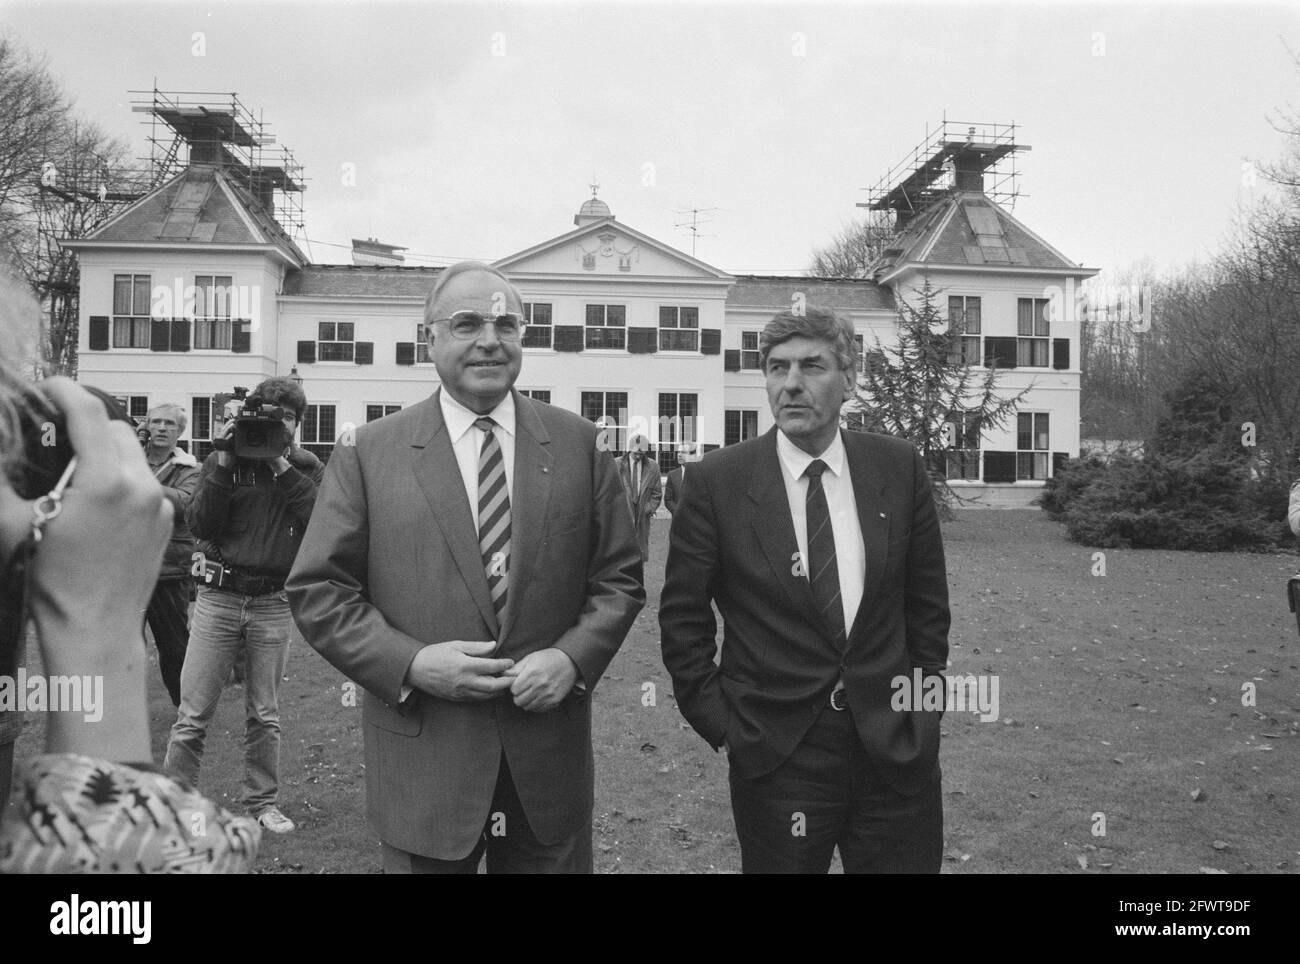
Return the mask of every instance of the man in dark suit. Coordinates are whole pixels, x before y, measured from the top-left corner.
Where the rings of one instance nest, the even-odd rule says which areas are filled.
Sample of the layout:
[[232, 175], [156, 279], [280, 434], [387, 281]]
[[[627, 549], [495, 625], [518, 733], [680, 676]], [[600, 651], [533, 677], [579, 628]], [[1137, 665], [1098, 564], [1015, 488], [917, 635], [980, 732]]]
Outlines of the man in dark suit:
[[685, 469], [685, 460], [668, 473], [664, 485], [664, 505], [671, 514], [675, 514], [680, 501]]
[[662, 500], [662, 491], [658, 463], [648, 458], [649, 440], [643, 435], [636, 435], [630, 439], [628, 452], [616, 460], [620, 478], [627, 495], [627, 501], [633, 518], [643, 562], [648, 562], [648, 540], [653, 517]]
[[[837, 845], [847, 872], [937, 872], [941, 861], [942, 809], [938, 757], [941, 711], [896, 704], [897, 680], [942, 673], [947, 661], [949, 617], [944, 552], [929, 478], [917, 450], [904, 441], [880, 435], [840, 431], [838, 412], [855, 387], [855, 348], [851, 323], [811, 306], [804, 315], [777, 314], [761, 333], [760, 352], [776, 428], [758, 438], [711, 453], [690, 469], [691, 478], [673, 519], [660, 617], [663, 656], [683, 715], [712, 746], [728, 750], [732, 801], [744, 872], [826, 872]], [[714, 605], [723, 616], [724, 637], [718, 665]]]
[[522, 396], [512, 388], [521, 367], [522, 298], [507, 278], [484, 264], [462, 263], [444, 271], [424, 307], [430, 351], [443, 385], [431, 398], [356, 430], [354, 442], [334, 449], [312, 522], [287, 585], [295, 617], [307, 642], [365, 690], [363, 709], [368, 815], [382, 842], [386, 872], [473, 873], [486, 850], [488, 872], [591, 872], [593, 784], [590, 694], [644, 603], [641, 559], [613, 457], [597, 447], [597, 426], [578, 416]]

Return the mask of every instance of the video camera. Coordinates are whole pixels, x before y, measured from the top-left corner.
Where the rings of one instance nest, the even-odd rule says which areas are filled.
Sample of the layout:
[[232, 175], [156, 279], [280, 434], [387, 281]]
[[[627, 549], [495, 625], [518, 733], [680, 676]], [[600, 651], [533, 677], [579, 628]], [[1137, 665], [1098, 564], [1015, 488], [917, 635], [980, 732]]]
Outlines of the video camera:
[[283, 456], [291, 443], [291, 434], [282, 422], [285, 411], [282, 407], [268, 404], [258, 395], [248, 395], [248, 388], [237, 386], [226, 404], [223, 422], [233, 417], [235, 426], [232, 436], [213, 439], [213, 447], [219, 451], [232, 452], [238, 458], [266, 461]]

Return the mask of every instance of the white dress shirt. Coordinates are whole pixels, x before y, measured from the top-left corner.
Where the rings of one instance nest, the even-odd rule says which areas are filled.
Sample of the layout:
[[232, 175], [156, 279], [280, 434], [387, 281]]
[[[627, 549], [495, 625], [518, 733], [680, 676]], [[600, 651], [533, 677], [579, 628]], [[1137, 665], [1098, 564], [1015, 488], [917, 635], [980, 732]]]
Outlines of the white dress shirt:
[[[483, 432], [473, 425], [481, 416], [471, 411], [451, 396], [444, 387], [439, 394], [440, 406], [468, 499], [475, 533], [478, 533], [478, 481], [480, 454], [485, 437]], [[508, 498], [513, 506], [513, 479], [516, 421], [516, 413], [512, 394], [508, 393], [502, 402], [487, 415], [497, 423], [493, 432], [502, 450]]]
[[837, 565], [846, 634], [851, 632], [862, 597], [865, 577], [865, 548], [843, 441], [838, 431], [830, 445], [821, 455], [814, 457], [799, 448], [778, 428], [777, 448], [800, 555], [807, 579], [807, 532], [806, 503], [809, 481], [803, 474], [816, 457], [826, 463], [827, 469], [821, 477], [833, 530]]

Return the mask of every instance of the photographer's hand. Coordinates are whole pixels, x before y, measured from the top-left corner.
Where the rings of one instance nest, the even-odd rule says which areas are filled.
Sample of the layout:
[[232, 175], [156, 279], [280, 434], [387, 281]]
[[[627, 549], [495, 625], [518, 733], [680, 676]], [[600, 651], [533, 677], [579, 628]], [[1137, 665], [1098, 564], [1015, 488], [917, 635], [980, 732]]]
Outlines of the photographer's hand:
[[[29, 608], [38, 633], [44, 670], [48, 676], [90, 676], [94, 682], [83, 700], [83, 711], [48, 713], [47, 749], [123, 761], [151, 760], [145, 693], [146, 654], [143, 639], [143, 618], [156, 582], [163, 552], [172, 531], [173, 510], [147, 464], [133, 429], [123, 422], [110, 422], [100, 401], [66, 378], [43, 380], [41, 390], [66, 417], [68, 434], [78, 462], [63, 496], [61, 512], [47, 523], [28, 570]], [[20, 498], [0, 477], [0, 537], [7, 553], [25, 540], [33, 522], [33, 502]]]

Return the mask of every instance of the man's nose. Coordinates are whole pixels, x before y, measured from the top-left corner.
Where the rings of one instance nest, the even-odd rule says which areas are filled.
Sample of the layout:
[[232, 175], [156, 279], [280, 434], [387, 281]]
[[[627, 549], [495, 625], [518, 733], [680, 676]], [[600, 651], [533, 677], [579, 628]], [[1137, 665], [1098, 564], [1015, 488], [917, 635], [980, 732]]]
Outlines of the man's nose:
[[477, 343], [484, 348], [490, 349], [498, 347], [501, 341], [497, 333], [495, 321], [488, 319], [483, 322], [480, 328]]

